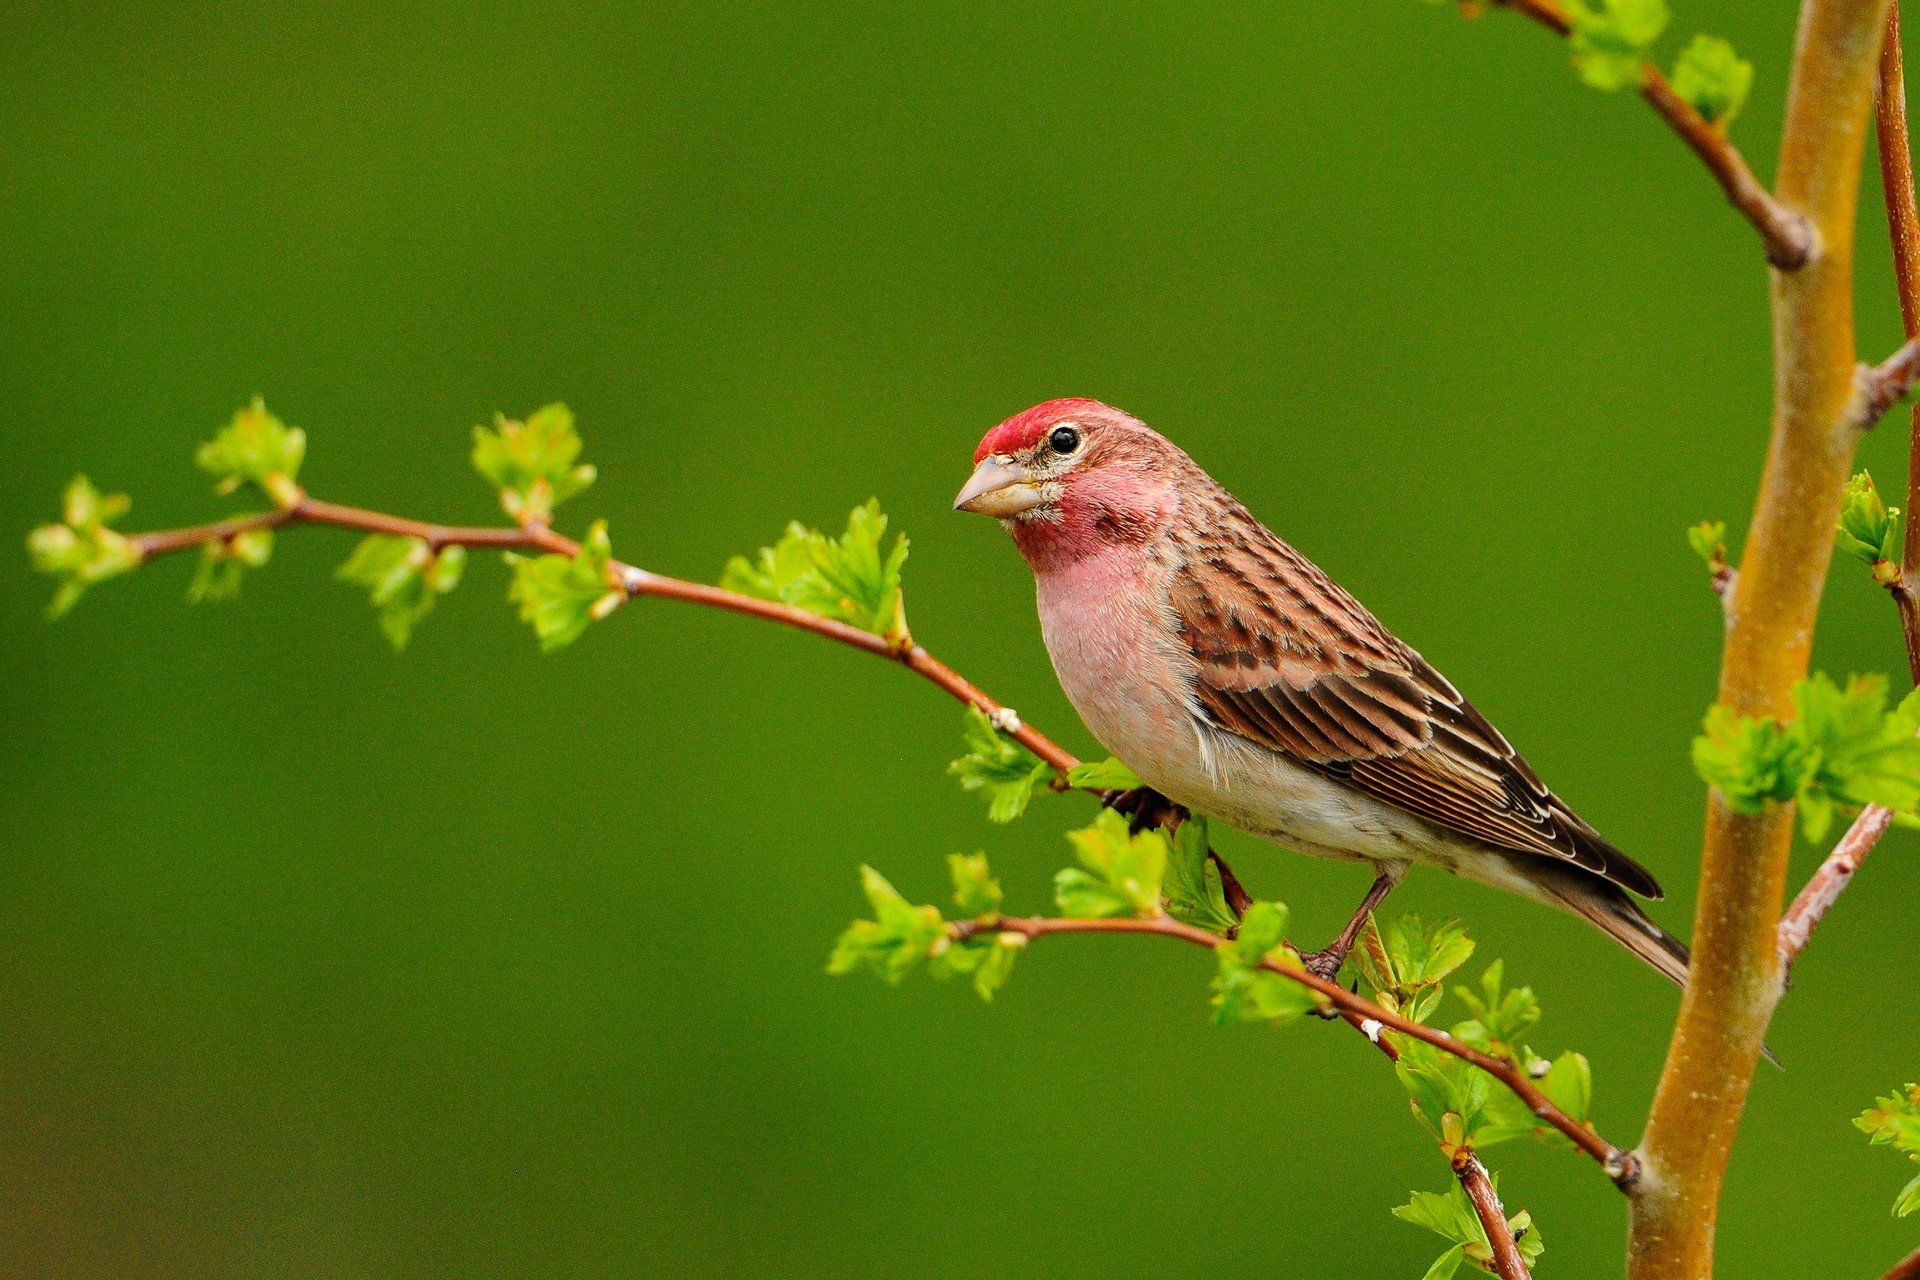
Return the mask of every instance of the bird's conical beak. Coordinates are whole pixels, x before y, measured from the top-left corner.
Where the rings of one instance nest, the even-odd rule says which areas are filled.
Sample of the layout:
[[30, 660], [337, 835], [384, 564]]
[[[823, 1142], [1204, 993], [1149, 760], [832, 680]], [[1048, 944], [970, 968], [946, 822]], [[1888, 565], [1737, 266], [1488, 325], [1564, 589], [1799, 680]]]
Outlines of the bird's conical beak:
[[1025, 471], [1003, 456], [989, 456], [981, 461], [954, 501], [954, 509], [1005, 519], [1042, 505], [1046, 500], [1042, 485], [1030, 479]]

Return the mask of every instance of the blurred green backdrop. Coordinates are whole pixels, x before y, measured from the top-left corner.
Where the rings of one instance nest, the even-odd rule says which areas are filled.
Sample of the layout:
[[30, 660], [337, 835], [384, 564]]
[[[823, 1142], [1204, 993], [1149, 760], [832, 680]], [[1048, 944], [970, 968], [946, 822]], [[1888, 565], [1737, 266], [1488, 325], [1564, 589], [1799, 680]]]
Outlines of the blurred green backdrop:
[[[495, 515], [465, 460], [470, 424], [562, 397], [576, 408], [603, 481], [565, 514], [609, 516], [622, 555], [700, 579], [796, 517], [826, 525], [876, 493], [914, 540], [908, 605], [922, 640], [1076, 750], [1095, 750], [1058, 693], [1036, 633], [1029, 577], [997, 528], [947, 511], [981, 431], [1042, 397], [1094, 394], [1159, 425], [1471, 692], [1571, 802], [1669, 883], [1663, 921], [1688, 923], [1702, 794], [1684, 755], [1717, 668], [1719, 617], [1680, 531], [1707, 515], [1743, 526], [1763, 446], [1769, 382], [1764, 274], [1754, 238], [1642, 104], [1580, 87], [1555, 42], [1518, 20], [1384, 0], [1186, 4], [255, 4], [85, 5], [37, 0], [0, 13], [1, 511], [17, 539], [77, 470], [137, 497], [131, 528], [193, 522], [218, 511], [190, 451], [254, 392], [313, 436], [305, 480], [322, 496], [451, 520]], [[1418, 1276], [1438, 1246], [1386, 1208], [1448, 1175], [1379, 1059], [1341, 1029], [1210, 1030], [1206, 956], [1121, 938], [1040, 945], [990, 1009], [961, 987], [827, 979], [821, 966], [870, 859], [921, 898], [940, 893], [946, 852], [987, 847], [1017, 906], [1038, 907], [1086, 802], [1054, 799], [1002, 830], [942, 776], [960, 716], [935, 690], [863, 656], [735, 617], [642, 602], [548, 660], [503, 604], [505, 575], [484, 559], [397, 659], [361, 599], [328, 579], [348, 536], [297, 533], [233, 607], [187, 608], [184, 559], [102, 588], [55, 626], [19, 551], [1, 579], [0, 1271], [11, 1276]], [[1886, 1212], [1903, 1170], [1847, 1124], [1873, 1093], [1917, 1074], [1913, 836], [1895, 834], [1815, 943], [1771, 1037], [1789, 1070], [1761, 1073], [1722, 1220], [1726, 1275], [1875, 1275], [1917, 1239]], [[1399, 905], [1460, 916], [1549, 1007], [1539, 1044], [1594, 1056], [1603, 1129], [1631, 1140], [1661, 1059], [1674, 993], [1578, 924], [1476, 888], [1416, 874]], [[1549, 1277], [1617, 1273], [1622, 1205], [1584, 1162], [1519, 1143], [1495, 1152], [1509, 1202], [1543, 1223]], [[1760, 67], [1738, 140], [1768, 173], [1795, 5], [1685, 0], [1671, 38], [1723, 33]], [[1335, 927], [1365, 875], [1227, 839], [1255, 890], [1291, 902], [1309, 939]], [[1852, 571], [1834, 582], [1818, 660], [1833, 672], [1899, 669], [1899, 634], [1886, 599]], [[1876, 195], [1862, 225], [1863, 350], [1898, 340]], [[1865, 453], [1897, 487], [1903, 444], [1892, 418]], [[759, 950], [716, 941], [747, 919]]]

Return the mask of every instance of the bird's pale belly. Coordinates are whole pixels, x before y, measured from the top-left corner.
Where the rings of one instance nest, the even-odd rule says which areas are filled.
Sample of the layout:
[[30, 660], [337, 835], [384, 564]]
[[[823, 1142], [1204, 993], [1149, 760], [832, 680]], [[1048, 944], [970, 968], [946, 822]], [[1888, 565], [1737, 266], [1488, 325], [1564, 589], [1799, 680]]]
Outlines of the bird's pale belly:
[[1272, 751], [1212, 727], [1197, 714], [1187, 697], [1186, 654], [1157, 639], [1169, 630], [1137, 604], [1143, 593], [1120, 589], [1117, 567], [1095, 557], [1041, 581], [1038, 602], [1043, 634], [1062, 687], [1091, 732], [1150, 785], [1177, 802], [1233, 826], [1304, 853], [1378, 863], [1435, 862], [1480, 879], [1476, 868], [1462, 865], [1479, 851], [1462, 849], [1426, 823], [1294, 763]]

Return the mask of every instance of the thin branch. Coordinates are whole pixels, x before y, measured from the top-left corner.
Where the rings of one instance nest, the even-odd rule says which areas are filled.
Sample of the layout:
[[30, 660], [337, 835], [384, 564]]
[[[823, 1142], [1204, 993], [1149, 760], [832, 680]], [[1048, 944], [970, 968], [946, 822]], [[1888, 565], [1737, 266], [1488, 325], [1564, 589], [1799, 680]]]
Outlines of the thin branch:
[[1920, 338], [1911, 338], [1877, 366], [1861, 366], [1857, 374], [1858, 387], [1851, 415], [1855, 425], [1863, 429], [1872, 427], [1895, 403], [1909, 395], [1920, 380]]
[[1706, 165], [1731, 204], [1760, 232], [1768, 261], [1781, 270], [1794, 270], [1805, 264], [1813, 253], [1814, 236], [1810, 222], [1778, 201], [1754, 175], [1739, 151], [1732, 145], [1724, 131], [1708, 122], [1672, 89], [1670, 82], [1650, 61], [1642, 67], [1641, 95]]
[[[910, 639], [896, 641], [787, 605], [646, 571], [624, 562], [611, 561], [608, 570], [609, 585], [630, 595], [661, 597], [757, 617], [810, 632], [897, 663], [918, 674], [962, 702], [979, 708], [1008, 730], [1009, 735], [1053, 768], [1061, 778], [1081, 762]], [[249, 530], [303, 524], [323, 524], [388, 535], [421, 539], [436, 550], [448, 546], [537, 551], [576, 557], [580, 544], [538, 523], [517, 527], [469, 527], [434, 524], [318, 500], [300, 492], [290, 504], [275, 512], [187, 528], [128, 535], [143, 559], [230, 539]]]
[[1531, 1276], [1486, 1169], [1471, 1149], [1462, 1148], [1452, 1162], [1455, 1174], [1473, 1207], [1487, 1235], [1493, 1256], [1491, 1262], [1494, 1273], [1503, 1280], [1531, 1280]]
[[[1532, 1280], [1487, 1171], [1471, 1148], [1463, 1146], [1454, 1150], [1449, 1163], [1480, 1220], [1493, 1254], [1492, 1262], [1502, 1280]], [[1343, 1013], [1342, 1017], [1369, 1038], [1389, 1060], [1397, 1062], [1400, 1056], [1398, 1048], [1382, 1034], [1380, 1024], [1360, 1018], [1351, 1013]]]
[[[1642, 66], [1640, 91], [1644, 99], [1706, 166], [1731, 203], [1759, 232], [1769, 263], [1786, 272], [1800, 268], [1811, 259], [1817, 241], [1812, 222], [1777, 198], [1758, 180], [1740, 152], [1732, 144], [1723, 130], [1705, 120], [1693, 107], [1675, 93], [1668, 79], [1649, 61]], [[1528, 17], [1562, 38], [1572, 35], [1572, 19], [1556, 0], [1492, 0], [1496, 7], [1507, 8]]]
[[[1321, 995], [1349, 1022], [1378, 1044], [1381, 1029], [1390, 1029], [1446, 1052], [1493, 1076], [1513, 1091], [1537, 1118], [1562, 1133], [1604, 1168], [1610, 1178], [1624, 1189], [1630, 1188], [1638, 1173], [1633, 1156], [1603, 1139], [1591, 1126], [1575, 1120], [1559, 1108], [1514, 1065], [1462, 1043], [1445, 1032], [1405, 1018], [1335, 983], [1306, 971], [1263, 960], [1261, 967], [1298, 983]], [[984, 921], [959, 921], [950, 926], [956, 941], [988, 932], [1010, 932], [1029, 938], [1072, 933], [1132, 933], [1167, 937], [1214, 950], [1222, 940], [1217, 936], [1164, 915], [1148, 918], [995, 917]]]
[[1888, 829], [1894, 816], [1891, 810], [1878, 805], [1870, 805], [1863, 809], [1795, 899], [1782, 918], [1778, 930], [1778, 947], [1782, 968], [1789, 966], [1806, 947], [1813, 931], [1849, 883], [1864, 859]]
[[[1906, 106], [1898, 3], [1889, 8], [1879, 65], [1879, 89], [1876, 106], [1877, 148], [1904, 332], [1909, 341], [1920, 334], [1920, 211], [1917, 207]], [[1915, 528], [1915, 518], [1920, 515], [1920, 404], [1910, 414], [1909, 467], [1906, 508], [1908, 516], [1899, 578], [1890, 589], [1899, 612], [1912, 679], [1920, 685], [1920, 605], [1915, 598], [1920, 589], [1920, 528]]]

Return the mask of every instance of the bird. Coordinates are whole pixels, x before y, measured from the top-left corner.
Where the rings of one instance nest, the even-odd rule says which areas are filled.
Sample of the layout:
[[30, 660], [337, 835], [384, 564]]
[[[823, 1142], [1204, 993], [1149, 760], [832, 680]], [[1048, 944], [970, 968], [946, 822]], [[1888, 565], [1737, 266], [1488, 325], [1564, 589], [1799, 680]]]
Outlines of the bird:
[[1302, 958], [1322, 978], [1334, 978], [1369, 918], [1414, 863], [1425, 864], [1571, 912], [1678, 985], [1686, 985], [1689, 949], [1655, 923], [1635, 901], [1663, 896], [1656, 877], [1602, 837], [1549, 789], [1503, 735], [1439, 672], [1311, 561], [1268, 529], [1180, 448], [1130, 414], [1095, 400], [1064, 397], [1016, 414], [986, 432], [954, 508], [999, 519], [1033, 572], [1042, 637], [1063, 690], [1091, 733], [1153, 791], [1179, 805], [1296, 852], [1370, 864], [1375, 876], [1360, 907], [1329, 946]]

